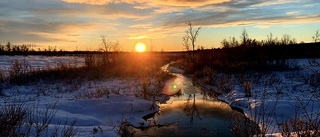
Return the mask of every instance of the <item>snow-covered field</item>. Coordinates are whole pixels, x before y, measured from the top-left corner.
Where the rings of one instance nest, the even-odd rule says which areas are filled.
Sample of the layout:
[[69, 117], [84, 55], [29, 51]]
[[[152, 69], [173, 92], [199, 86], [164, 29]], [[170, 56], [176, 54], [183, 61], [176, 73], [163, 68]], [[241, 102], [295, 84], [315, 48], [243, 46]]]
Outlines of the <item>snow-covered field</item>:
[[2, 73], [7, 73], [10, 69], [10, 68], [15, 61], [18, 61], [22, 63], [25, 61], [27, 64], [25, 64], [29, 66], [33, 69], [37, 69], [39, 68], [41, 69], [45, 69], [49, 67], [55, 67], [63, 65], [74, 66], [80, 66], [84, 65], [84, 58], [79, 56], [35, 56], [21, 56], [17, 55], [13, 56], [8, 56], [4, 55], [6, 56], [0, 56], [0, 71], [4, 72]]
[[[42, 136], [48, 136], [53, 129], [67, 121], [66, 125], [70, 125], [74, 121], [76, 122], [74, 126], [79, 134], [77, 136], [108, 136], [113, 137], [118, 136], [117, 133], [121, 123], [127, 121], [129, 125], [138, 126], [148, 126], [148, 123], [142, 117], [158, 110], [157, 105], [153, 111], [149, 109], [154, 102], [137, 97], [138, 87], [139, 81], [132, 79], [105, 79], [107, 80], [93, 81], [86, 81], [77, 85], [69, 85], [65, 83], [44, 83], [40, 82], [37, 84], [19, 86], [1, 87], [2, 92], [5, 96], [0, 96], [0, 101], [1, 107], [14, 103], [23, 104], [35, 114], [31, 115], [37, 115], [41, 117], [47, 110], [54, 113], [53, 119], [48, 127], [49, 134], [43, 132]], [[20, 61], [25, 60], [33, 67], [38, 67], [42, 68], [58, 66], [61, 62], [73, 65], [79, 65], [83, 64], [83, 59], [78, 57], [68, 57], [64, 56], [60, 57], [32, 56], [1, 56], [0, 61], [1, 67], [6, 73], [15, 59]], [[94, 93], [100, 92], [98, 91], [106, 91], [108, 94], [99, 95]], [[32, 132], [32, 136], [35, 136], [35, 128], [31, 130]], [[74, 89], [71, 93], [69, 89]], [[72, 88], [76, 86], [78, 88]]]
[[[1, 97], [0, 102], [2, 105], [6, 104], [8, 100], [15, 100], [15, 103], [23, 103], [27, 106], [34, 112], [40, 112], [41, 114], [33, 114], [36, 115], [42, 115], [47, 109], [56, 113], [52, 121], [49, 126], [49, 130], [66, 121], [70, 123], [74, 121], [76, 122], [74, 128], [76, 128], [79, 134], [76, 136], [102, 136], [113, 137], [117, 136], [118, 129], [123, 122], [127, 121], [129, 125], [132, 125], [137, 127], [142, 126], [148, 126], [149, 123], [145, 121], [142, 117], [158, 110], [157, 106], [153, 111], [149, 109], [152, 104], [150, 100], [141, 99], [136, 97], [137, 89], [132, 85], [136, 82], [133, 80], [109, 79], [111, 80], [99, 81], [88, 81], [82, 85], [80, 89], [71, 93], [60, 93], [61, 88], [69, 88], [64, 85], [55, 84], [51, 85], [40, 85], [18, 86], [4, 89], [5, 97]], [[103, 96], [99, 98], [87, 96], [82, 96], [87, 93], [93, 93], [100, 89], [105, 89], [110, 91], [110, 96]], [[39, 90], [46, 90], [47, 94], [43, 95], [39, 95]], [[41, 89], [41, 87], [46, 87], [48, 88]], [[60, 89], [56, 87], [61, 87]], [[43, 134], [42, 136], [47, 136]]]
[[[147, 100], [137, 97], [138, 92], [137, 83], [138, 81], [134, 79], [124, 79], [116, 78], [96, 81], [87, 81], [80, 83], [79, 88], [72, 92], [61, 92], [73, 85], [62, 83], [56, 83], [52, 84], [44, 83], [39, 83], [35, 85], [29, 85], [9, 87], [1, 89], [5, 96], [0, 96], [1, 108], [13, 99], [17, 103], [23, 103], [35, 112], [43, 112], [48, 109], [56, 112], [54, 117], [48, 128], [52, 129], [67, 120], [77, 122], [74, 126], [78, 132], [78, 136], [100, 136], [113, 137], [117, 135], [121, 123], [126, 122], [137, 127], [150, 125], [142, 117], [153, 112], [157, 111], [158, 107], [153, 110], [148, 109], [153, 104], [151, 100]], [[234, 84], [234, 89], [229, 93], [218, 97], [233, 106], [243, 109], [246, 116], [260, 124], [262, 129], [267, 122], [267, 133], [271, 136], [281, 136], [281, 127], [294, 118], [301, 116], [301, 120], [305, 120], [307, 115], [313, 118], [319, 117], [320, 109], [319, 93], [319, 83], [312, 84], [308, 83], [313, 78], [312, 75], [320, 71], [320, 65], [310, 65], [307, 59], [301, 59], [297, 61], [300, 69], [296, 71], [284, 72], [272, 72], [259, 77], [255, 76], [250, 76], [243, 78], [252, 84], [252, 97], [245, 97], [243, 86], [235, 77], [232, 81]], [[48, 62], [56, 62], [62, 61], [72, 62], [73, 58], [63, 57], [55, 57], [51, 59], [43, 59], [41, 56], [37, 57], [22, 57], [27, 59], [30, 63], [34, 61], [34, 66], [46, 66]], [[12, 61], [17, 56], [1, 56], [0, 61], [1, 67], [6, 69], [10, 67]], [[85, 96], [88, 93], [93, 93], [101, 90], [109, 90], [108, 96], [95, 97], [89, 98], [89, 95]], [[206, 85], [206, 89], [215, 88], [213, 85]], [[170, 70], [180, 71], [177, 67]], [[82, 62], [80, 58], [75, 60]], [[38, 62], [36, 59], [43, 60]]]

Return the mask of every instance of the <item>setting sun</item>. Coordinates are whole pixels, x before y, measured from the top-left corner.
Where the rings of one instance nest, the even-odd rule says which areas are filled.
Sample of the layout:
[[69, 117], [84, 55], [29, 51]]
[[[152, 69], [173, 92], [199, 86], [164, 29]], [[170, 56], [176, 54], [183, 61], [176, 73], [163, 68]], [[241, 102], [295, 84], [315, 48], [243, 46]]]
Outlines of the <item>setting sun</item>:
[[140, 42], [138, 42], [135, 46], [135, 51], [138, 52], [145, 52], [146, 50], [146, 45], [144, 43]]

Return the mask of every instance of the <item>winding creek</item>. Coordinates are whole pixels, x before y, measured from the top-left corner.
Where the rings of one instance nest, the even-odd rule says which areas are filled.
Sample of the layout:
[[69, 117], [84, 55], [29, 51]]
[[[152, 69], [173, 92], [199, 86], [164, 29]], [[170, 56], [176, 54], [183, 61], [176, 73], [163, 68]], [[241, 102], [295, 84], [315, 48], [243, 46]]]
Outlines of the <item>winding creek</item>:
[[[257, 125], [250, 121], [250, 123], [241, 112], [232, 110], [230, 106], [227, 104], [214, 98], [209, 97], [198, 87], [193, 84], [191, 79], [183, 75], [179, 69], [173, 68], [167, 65], [162, 68], [168, 71], [177, 77], [168, 80], [162, 93], [170, 96], [170, 99], [165, 103], [159, 104], [160, 108], [158, 113], [155, 113], [154, 117], [147, 119], [151, 126], [149, 128], [136, 130], [135, 136], [156, 137], [174, 137], [178, 136], [189, 137], [194, 137], [198, 136], [204, 137], [209, 136], [207, 137], [217, 136], [222, 137], [233, 136], [239, 134], [248, 134], [246, 132], [257, 130]], [[251, 130], [247, 129], [251, 127]]]

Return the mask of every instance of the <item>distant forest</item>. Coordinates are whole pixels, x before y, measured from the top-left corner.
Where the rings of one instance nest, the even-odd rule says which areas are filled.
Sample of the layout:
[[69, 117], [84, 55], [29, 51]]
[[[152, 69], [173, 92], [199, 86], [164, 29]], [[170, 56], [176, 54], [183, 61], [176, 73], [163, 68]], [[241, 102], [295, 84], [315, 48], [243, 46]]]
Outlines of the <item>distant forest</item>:
[[[260, 61], [280, 59], [301, 58], [320, 58], [320, 35], [319, 30], [312, 36], [313, 42], [311, 43], [307, 43], [301, 42], [297, 44], [296, 39], [287, 34], [284, 35], [280, 38], [274, 37], [271, 33], [267, 35], [267, 39], [259, 41], [259, 40], [249, 38], [247, 31], [244, 29], [240, 36], [240, 40], [238, 40], [234, 37], [229, 37], [229, 39], [223, 39], [221, 42], [221, 48], [210, 49], [206, 49], [200, 46], [195, 50], [190, 50], [178, 52], [168, 52], [171, 53], [176, 53], [174, 54], [182, 53], [182, 54], [191, 52], [197, 59], [206, 60], [211, 63], [213, 60], [238, 61]], [[49, 47], [46, 49], [34, 49], [35, 45], [29, 44], [15, 45], [8, 41], [5, 45], [0, 43], [0, 55], [43, 55], [60, 56], [67, 55], [90, 54], [101, 54], [105, 52], [111, 52], [108, 50], [86, 51], [65, 51], [61, 49], [59, 50], [53, 47]], [[116, 53], [120, 52], [125, 53], [126, 52], [117, 51]], [[104, 36], [102, 41], [105, 42]]]
[[36, 50], [32, 47], [35, 47], [35, 45], [29, 44], [16, 45], [11, 43], [12, 42], [8, 42], [5, 44], [0, 44], [0, 55], [38, 55], [57, 56], [69, 55], [84, 54], [91, 54], [102, 53], [99, 51], [79, 51], [77, 50], [73, 51], [69, 51], [61, 50], [63, 49], [58, 50], [54, 47], [49, 47], [46, 49], [40, 49], [40, 48]]

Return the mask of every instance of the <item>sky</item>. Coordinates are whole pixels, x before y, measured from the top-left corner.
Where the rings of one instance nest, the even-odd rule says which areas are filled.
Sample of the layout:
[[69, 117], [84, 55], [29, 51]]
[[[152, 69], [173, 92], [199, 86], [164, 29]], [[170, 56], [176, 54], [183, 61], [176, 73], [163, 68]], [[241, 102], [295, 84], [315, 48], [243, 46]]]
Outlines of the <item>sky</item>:
[[190, 21], [194, 28], [201, 27], [196, 43], [197, 46], [201, 46], [205, 48], [217, 48], [221, 47], [221, 42], [224, 38], [235, 37], [239, 39], [241, 33], [245, 28], [250, 38], [262, 40], [267, 38], [267, 34], [271, 33], [279, 38], [286, 33], [300, 42], [311, 42], [313, 36], [320, 27], [320, 0], [152, 0], [154, 1], [146, 0], [0, 0], [0, 43], [4, 44], [9, 41], [14, 44], [34, 44], [38, 48], [44, 48], [53, 47], [59, 50], [98, 50], [101, 46], [101, 36], [103, 35], [107, 41], [113, 42], [118, 41], [120, 51], [134, 51], [135, 44], [139, 42], [144, 42], [147, 46], [148, 50], [157, 51], [180, 51], [185, 50], [182, 44], [182, 38], [185, 34], [187, 27], [186, 22]]

